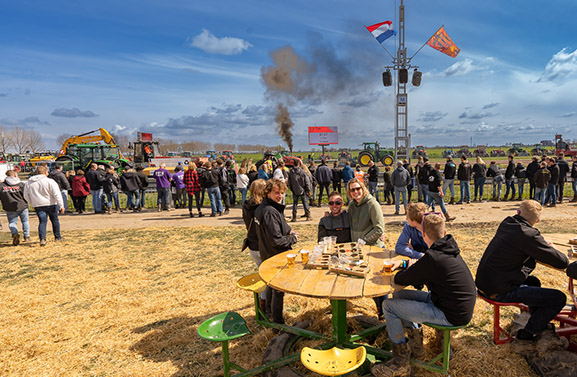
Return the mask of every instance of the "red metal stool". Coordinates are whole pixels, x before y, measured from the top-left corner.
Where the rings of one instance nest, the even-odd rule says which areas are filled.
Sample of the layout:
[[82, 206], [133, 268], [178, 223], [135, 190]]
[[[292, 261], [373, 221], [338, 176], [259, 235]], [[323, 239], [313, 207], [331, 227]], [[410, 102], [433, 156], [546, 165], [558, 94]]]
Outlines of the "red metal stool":
[[482, 295], [481, 293], [477, 292], [478, 297], [482, 299], [493, 306], [494, 313], [493, 320], [493, 333], [494, 343], [497, 345], [504, 344], [512, 341], [513, 337], [505, 330], [500, 326], [500, 307], [505, 306], [514, 306], [520, 308], [521, 310], [528, 311], [528, 307], [521, 303], [507, 303], [494, 301]]

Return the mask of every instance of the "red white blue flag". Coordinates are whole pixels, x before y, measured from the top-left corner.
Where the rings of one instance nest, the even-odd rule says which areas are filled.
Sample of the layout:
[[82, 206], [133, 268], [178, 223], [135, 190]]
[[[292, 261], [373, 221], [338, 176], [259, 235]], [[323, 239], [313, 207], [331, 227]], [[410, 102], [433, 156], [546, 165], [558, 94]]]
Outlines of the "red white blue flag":
[[392, 36], [397, 34], [393, 28], [392, 21], [387, 21], [368, 26], [365, 26], [369, 32], [371, 32], [378, 42], [382, 44], [384, 41]]

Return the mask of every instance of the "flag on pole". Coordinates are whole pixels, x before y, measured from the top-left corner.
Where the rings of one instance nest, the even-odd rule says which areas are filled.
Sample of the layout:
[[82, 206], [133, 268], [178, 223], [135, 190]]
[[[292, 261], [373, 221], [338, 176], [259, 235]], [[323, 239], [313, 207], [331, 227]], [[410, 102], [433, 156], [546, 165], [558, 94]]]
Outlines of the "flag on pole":
[[393, 28], [392, 21], [386, 21], [380, 23], [368, 26], [365, 26], [370, 33], [376, 38], [378, 42], [382, 44], [384, 41], [392, 36], [398, 34]]
[[445, 30], [443, 25], [426, 43], [426, 44], [435, 49], [445, 54], [454, 58], [459, 54], [460, 50], [448, 35]]

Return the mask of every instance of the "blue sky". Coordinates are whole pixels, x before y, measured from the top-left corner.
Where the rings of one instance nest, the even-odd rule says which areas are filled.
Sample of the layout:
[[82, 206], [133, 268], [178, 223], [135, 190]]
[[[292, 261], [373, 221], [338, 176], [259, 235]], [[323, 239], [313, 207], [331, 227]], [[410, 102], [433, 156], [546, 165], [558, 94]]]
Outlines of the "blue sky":
[[[47, 147], [56, 150], [55, 138], [62, 133], [76, 134], [102, 127], [120, 134], [135, 136], [136, 131], [153, 132], [156, 137], [242, 144], [283, 144], [275, 123], [277, 103], [285, 103], [291, 115], [295, 149], [308, 150], [307, 126], [315, 125], [338, 126], [340, 147], [358, 147], [361, 142], [378, 140], [384, 145], [394, 144], [394, 87], [384, 88], [380, 80], [383, 67], [391, 63], [390, 58], [363, 26], [389, 20], [396, 24], [399, 1], [356, 0], [230, 1], [125, 0], [121, 1], [4, 1], [0, 2], [3, 16], [0, 25], [0, 126], [30, 128], [42, 133]], [[569, 0], [535, 1], [446, 1], [406, 0], [406, 40], [409, 57], [442, 25], [462, 51], [455, 59], [425, 46], [413, 60], [423, 73], [422, 86], [409, 88], [409, 128], [413, 145], [448, 145], [473, 144], [536, 143], [562, 132], [565, 139], [577, 139], [577, 24], [574, 20], [577, 3]], [[288, 94], [267, 90], [261, 77], [261, 69], [273, 66], [272, 52], [290, 47], [303, 70], [296, 76], [297, 90]], [[396, 41], [389, 39], [384, 45], [394, 54]]]

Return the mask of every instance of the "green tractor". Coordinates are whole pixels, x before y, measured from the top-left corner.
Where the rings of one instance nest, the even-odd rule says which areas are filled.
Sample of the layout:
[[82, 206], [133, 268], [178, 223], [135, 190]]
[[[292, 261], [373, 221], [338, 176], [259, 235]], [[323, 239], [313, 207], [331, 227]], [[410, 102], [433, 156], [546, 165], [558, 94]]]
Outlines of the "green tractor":
[[529, 156], [529, 152], [527, 152], [524, 148], [523, 150], [523, 145], [519, 143], [513, 143], [511, 148], [507, 151], [508, 155], [519, 156]]
[[358, 163], [362, 166], [368, 166], [370, 160], [377, 162], [379, 161], [385, 166], [392, 166], [394, 162], [394, 151], [381, 149], [378, 142], [367, 142], [363, 144], [363, 150], [359, 153], [358, 158]]
[[117, 145], [97, 144], [88, 143], [86, 144], [69, 144], [67, 147], [66, 153], [56, 158], [56, 161], [64, 165], [64, 170], [73, 170], [82, 169], [87, 172], [92, 162], [106, 167], [104, 168], [111, 166], [120, 171], [125, 167], [130, 164], [130, 160], [124, 159]]

